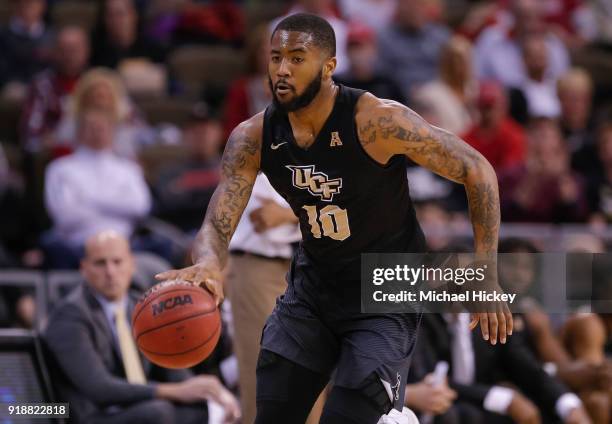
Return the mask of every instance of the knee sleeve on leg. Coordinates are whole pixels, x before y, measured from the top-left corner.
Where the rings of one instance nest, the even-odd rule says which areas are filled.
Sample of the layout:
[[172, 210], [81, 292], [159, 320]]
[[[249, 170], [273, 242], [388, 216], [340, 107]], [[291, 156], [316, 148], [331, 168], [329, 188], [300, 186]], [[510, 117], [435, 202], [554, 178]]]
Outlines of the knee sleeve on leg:
[[375, 373], [370, 374], [359, 388], [353, 389], [335, 386], [332, 390], [326, 403], [321, 421], [322, 424], [376, 424], [381, 416], [386, 413], [391, 409], [392, 405], [388, 395], [381, 381]]
[[295, 423], [303, 424], [313, 404], [327, 382], [327, 377], [312, 371], [274, 353], [266, 350], [262, 350], [257, 364], [257, 392], [256, 396], [257, 408], [256, 424]]

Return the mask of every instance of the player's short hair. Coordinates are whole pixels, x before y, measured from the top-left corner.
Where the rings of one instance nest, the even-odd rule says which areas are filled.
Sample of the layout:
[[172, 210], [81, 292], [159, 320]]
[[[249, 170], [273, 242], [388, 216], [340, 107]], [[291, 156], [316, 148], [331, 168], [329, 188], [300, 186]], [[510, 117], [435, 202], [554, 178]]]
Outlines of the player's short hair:
[[336, 56], [336, 40], [334, 30], [328, 21], [316, 15], [304, 13], [297, 13], [289, 16], [281, 20], [276, 26], [271, 35], [273, 37], [276, 32], [281, 30], [307, 33], [311, 35], [316, 45], [329, 53], [330, 57]]

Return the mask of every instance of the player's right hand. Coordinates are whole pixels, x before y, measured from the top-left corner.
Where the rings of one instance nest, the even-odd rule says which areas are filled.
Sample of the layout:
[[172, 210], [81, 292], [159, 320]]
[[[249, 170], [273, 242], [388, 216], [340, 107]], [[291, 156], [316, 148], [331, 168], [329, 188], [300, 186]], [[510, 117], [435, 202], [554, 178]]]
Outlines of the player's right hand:
[[496, 345], [498, 339], [502, 344], [506, 343], [507, 337], [513, 334], [513, 316], [507, 304], [501, 301], [499, 304], [493, 305], [498, 309], [494, 312], [479, 312], [471, 313], [471, 321], [469, 327], [471, 331], [480, 323], [481, 330], [483, 339], [489, 341], [492, 345]]
[[223, 286], [223, 282], [221, 271], [212, 266], [203, 263], [199, 263], [189, 267], [177, 270], [171, 270], [160, 273], [154, 277], [159, 281], [166, 281], [171, 280], [186, 281], [204, 288], [211, 293], [217, 306], [221, 304], [224, 298]]

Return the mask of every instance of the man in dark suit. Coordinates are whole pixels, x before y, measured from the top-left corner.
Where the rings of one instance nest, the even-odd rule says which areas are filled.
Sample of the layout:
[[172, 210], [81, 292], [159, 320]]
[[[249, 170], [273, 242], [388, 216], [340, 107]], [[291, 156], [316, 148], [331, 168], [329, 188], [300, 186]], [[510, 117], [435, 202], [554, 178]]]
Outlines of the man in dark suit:
[[[515, 332], [507, 343], [493, 347], [469, 329], [469, 314], [423, 314], [422, 324], [411, 368], [406, 396], [407, 404], [415, 409], [435, 414], [440, 413], [433, 422], [447, 424], [467, 423], [474, 424], [483, 423], [492, 424], [513, 422], [535, 424], [543, 422], [591, 423], [579, 399], [567, 390], [563, 384], [548, 375], [530, 352], [520, 330], [521, 317], [515, 318]], [[450, 365], [448, 373], [448, 384], [434, 392], [430, 379], [438, 361], [445, 361]], [[421, 405], [415, 405], [428, 385], [431, 393]], [[449, 403], [450, 398], [451, 408], [441, 408], [437, 411], [430, 410], [429, 405]], [[436, 401], [435, 397], [440, 397], [440, 402]], [[449, 389], [455, 397], [448, 394]]]
[[226, 422], [234, 422], [239, 416], [239, 406], [232, 394], [224, 388], [216, 377], [204, 375], [195, 376], [187, 370], [168, 370], [152, 365], [138, 352], [129, 328], [129, 318], [140, 293], [129, 290], [134, 268], [134, 264], [128, 241], [119, 234], [112, 232], [103, 232], [93, 236], [87, 241], [85, 256], [81, 263], [81, 269], [85, 282], [71, 293], [56, 309], [50, 318], [44, 338], [57, 374], [54, 380], [62, 400], [70, 403], [71, 420], [76, 423], [98, 424], [109, 423], [158, 423], [207, 424], [207, 401], [214, 401], [225, 409]]

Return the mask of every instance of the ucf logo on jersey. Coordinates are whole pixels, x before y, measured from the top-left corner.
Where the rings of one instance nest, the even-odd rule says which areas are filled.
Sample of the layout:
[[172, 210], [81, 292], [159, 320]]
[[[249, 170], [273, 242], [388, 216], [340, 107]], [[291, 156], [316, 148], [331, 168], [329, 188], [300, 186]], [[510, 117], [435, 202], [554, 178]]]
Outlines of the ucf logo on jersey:
[[318, 196], [324, 201], [332, 201], [334, 194], [339, 193], [342, 186], [342, 178], [331, 179], [324, 173], [315, 171], [314, 165], [300, 166], [287, 165], [286, 167], [292, 171], [292, 180], [293, 186], [299, 189], [306, 189], [311, 195]]

